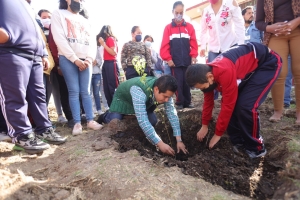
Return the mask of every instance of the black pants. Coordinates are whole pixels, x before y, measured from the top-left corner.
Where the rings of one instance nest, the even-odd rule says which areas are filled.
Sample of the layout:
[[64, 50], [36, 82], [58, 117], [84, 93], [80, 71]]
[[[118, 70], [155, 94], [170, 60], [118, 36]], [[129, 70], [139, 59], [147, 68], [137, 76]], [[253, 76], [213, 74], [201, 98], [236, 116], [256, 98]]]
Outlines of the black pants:
[[60, 93], [60, 98], [63, 111], [68, 121], [73, 119], [73, 118], [69, 103], [69, 95], [66, 83], [64, 77], [60, 75], [56, 72], [52, 72], [56, 77], [58, 81], [59, 85]]
[[259, 114], [257, 110], [258, 108], [263, 102], [267, 96], [277, 78], [280, 73], [281, 67], [281, 63], [280, 58], [277, 54], [272, 52], [265, 62], [258, 66], [254, 73], [250, 74], [240, 83], [239, 87], [238, 96], [234, 110], [227, 129], [228, 134], [233, 145], [239, 144], [243, 144], [247, 150], [254, 151], [258, 151], [262, 150], [263, 146], [263, 140], [260, 134], [260, 125]]
[[178, 86], [177, 92], [175, 93], [176, 95], [176, 105], [178, 105], [189, 106], [191, 103], [191, 95], [190, 88], [187, 83], [185, 79], [185, 75], [187, 68], [188, 67], [171, 67], [171, 71], [173, 76], [176, 78]]
[[[141, 76], [141, 75], [138, 74], [136, 70], [135, 70], [133, 66], [127, 66], [126, 71], [125, 69], [126, 75], [125, 73], [126, 79], [126, 80], [130, 80], [129, 79]], [[145, 71], [143, 72], [147, 74], [147, 76], [153, 76], [153, 75], [151, 71], [150, 67], [146, 67]]]
[[114, 93], [119, 84], [119, 72], [118, 63], [114, 60], [105, 60], [103, 65], [102, 67], [103, 85], [105, 97], [106, 97], [108, 106], [110, 106], [111, 105]]

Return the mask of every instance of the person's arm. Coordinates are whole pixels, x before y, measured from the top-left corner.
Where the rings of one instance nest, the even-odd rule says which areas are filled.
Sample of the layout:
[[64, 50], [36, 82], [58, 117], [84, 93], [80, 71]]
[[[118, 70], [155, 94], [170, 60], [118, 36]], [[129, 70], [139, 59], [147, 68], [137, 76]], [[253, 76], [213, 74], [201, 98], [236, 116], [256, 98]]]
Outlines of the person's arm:
[[206, 20], [208, 20], [206, 14], [207, 16], [207, 12], [205, 9], [202, 14], [201, 22], [200, 24], [201, 28], [200, 37], [200, 46], [201, 50], [200, 51], [200, 55], [201, 57], [205, 57], [205, 53], [207, 42], [208, 37], [207, 36], [207, 27]]
[[191, 29], [189, 33], [190, 33], [190, 54], [191, 58], [197, 58], [198, 54], [198, 45], [196, 37], [195, 29], [194, 29], [193, 25], [190, 25]]
[[214, 91], [210, 91], [212, 92], [204, 93], [204, 99], [202, 115], [202, 127], [203, 125], [208, 126], [208, 125], [210, 122], [212, 118], [212, 113], [214, 105]]
[[169, 98], [169, 101], [164, 104], [165, 110], [165, 111], [170, 122], [171, 126], [173, 130], [173, 136], [176, 137], [181, 137], [181, 132], [179, 120], [177, 114], [177, 112], [174, 106], [173, 98]]
[[10, 39], [10, 37], [7, 31], [2, 28], [0, 28], [0, 44], [3, 44], [9, 41]]
[[151, 49], [151, 60], [152, 64], [156, 64], [158, 60], [158, 54], [154, 51], [156, 50]]
[[154, 128], [149, 121], [146, 109], [146, 102], [147, 98], [146, 95], [141, 88], [136, 86], [132, 86], [130, 89], [130, 95], [131, 93], [134, 108], [136, 117], [139, 125], [143, 131], [146, 136], [146, 137], [153, 145], [157, 145], [161, 140], [161, 139], [157, 134]]
[[266, 28], [268, 24], [269, 23], [265, 22], [265, 17], [264, 4], [264, 0], [257, 0], [256, 11], [256, 16], [255, 25], [258, 30], [266, 32]]
[[96, 54], [96, 58], [95, 61], [97, 66], [101, 67], [102, 63], [102, 58], [100, 52], [100, 48], [97, 48]]
[[169, 26], [166, 26], [164, 30], [162, 41], [160, 49], [160, 55], [162, 59], [163, 60], [168, 61], [172, 60], [172, 57], [170, 53], [170, 39]]
[[127, 43], [125, 43], [122, 48], [121, 55], [121, 64], [123, 69], [125, 69], [127, 67], [127, 63], [128, 53], [127, 54], [128, 50], [128, 46]]
[[263, 42], [264, 38], [264, 32], [262, 31], [260, 31], [260, 36], [261, 44]]
[[101, 38], [99, 38], [99, 41], [100, 43], [104, 48], [110, 55], [115, 56], [117, 55], [116, 51], [117, 45], [115, 41], [112, 37], [108, 37], [105, 43], [104, 40]]
[[53, 12], [51, 20], [51, 29], [53, 36], [55, 42], [58, 48], [63, 55], [73, 63], [77, 60], [79, 60], [75, 53], [71, 47], [68, 42], [65, 34], [64, 33], [64, 29], [62, 24], [62, 20], [61, 20], [59, 11], [58, 10]]
[[244, 44], [245, 42], [245, 29], [244, 22], [245, 24], [243, 17], [241, 13], [241, 9], [236, 1], [237, 0], [233, 0], [232, 21], [233, 20], [234, 25], [235, 33], [238, 39], [238, 44]]
[[150, 49], [148, 49], [143, 43], [142, 45], [145, 50], [145, 55], [147, 66], [150, 67], [152, 66], [151, 55]]

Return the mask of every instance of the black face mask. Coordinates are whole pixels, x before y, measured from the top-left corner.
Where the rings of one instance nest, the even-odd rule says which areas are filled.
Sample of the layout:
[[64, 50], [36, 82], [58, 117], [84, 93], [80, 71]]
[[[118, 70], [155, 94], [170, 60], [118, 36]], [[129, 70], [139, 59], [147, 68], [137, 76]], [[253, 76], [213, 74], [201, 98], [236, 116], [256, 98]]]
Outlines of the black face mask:
[[71, 2], [70, 6], [71, 10], [75, 13], [80, 13], [78, 12], [82, 11], [82, 3], [78, 2], [74, 1], [76, 0], [71, 0]]
[[209, 85], [209, 87], [201, 90], [203, 93], [211, 92], [212, 91], [216, 88], [217, 88], [217, 83], [213, 82], [215, 83]]

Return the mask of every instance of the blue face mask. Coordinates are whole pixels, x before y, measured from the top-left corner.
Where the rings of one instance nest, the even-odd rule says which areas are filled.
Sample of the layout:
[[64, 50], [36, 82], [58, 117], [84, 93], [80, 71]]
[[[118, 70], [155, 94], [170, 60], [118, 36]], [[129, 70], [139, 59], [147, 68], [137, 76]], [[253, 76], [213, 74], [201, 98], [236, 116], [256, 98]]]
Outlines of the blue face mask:
[[142, 38], [142, 35], [136, 35], [135, 38], [136, 42], [141, 42]]

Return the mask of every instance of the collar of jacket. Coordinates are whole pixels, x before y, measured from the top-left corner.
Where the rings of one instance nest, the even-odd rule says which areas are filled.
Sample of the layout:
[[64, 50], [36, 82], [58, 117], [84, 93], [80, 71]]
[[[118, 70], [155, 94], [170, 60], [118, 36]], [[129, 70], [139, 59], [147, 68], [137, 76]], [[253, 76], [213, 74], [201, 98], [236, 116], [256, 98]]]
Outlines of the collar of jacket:
[[171, 23], [173, 27], [182, 26], [186, 26], [186, 23], [184, 19], [183, 19], [181, 23], [177, 24], [179, 23], [176, 23], [174, 19], [172, 19], [172, 23]]

